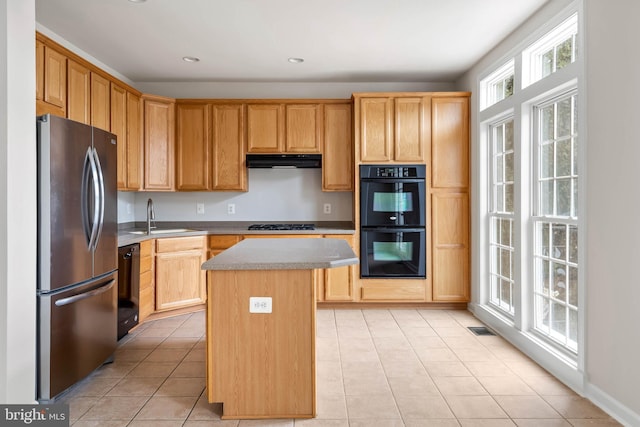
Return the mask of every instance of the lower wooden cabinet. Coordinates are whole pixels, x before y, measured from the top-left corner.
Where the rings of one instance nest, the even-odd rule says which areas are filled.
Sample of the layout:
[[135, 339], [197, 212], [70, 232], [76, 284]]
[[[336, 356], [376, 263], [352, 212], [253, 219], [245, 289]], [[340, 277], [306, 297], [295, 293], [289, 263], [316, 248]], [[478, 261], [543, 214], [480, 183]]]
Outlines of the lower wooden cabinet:
[[440, 302], [467, 302], [470, 297], [470, 285], [469, 262], [470, 253], [469, 244], [469, 202], [467, 193], [440, 191], [432, 193], [432, 225], [433, 235], [432, 241], [433, 285], [433, 301]]
[[209, 235], [208, 238], [208, 249], [207, 260], [215, 256], [239, 242], [243, 239], [241, 235]]
[[154, 264], [155, 240], [148, 240], [140, 243], [140, 258], [139, 309], [139, 323], [143, 322], [147, 317], [155, 311], [155, 293]]
[[156, 249], [155, 275], [156, 283], [156, 311], [163, 311], [206, 303], [206, 273], [200, 268], [206, 259], [206, 236], [195, 236], [193, 237], [167, 238], [156, 240]]
[[[323, 270], [323, 293], [322, 298], [325, 301], [333, 301], [348, 302], [354, 300], [353, 287], [353, 278], [355, 266], [347, 266]], [[326, 235], [323, 237], [342, 239], [346, 240], [352, 248], [354, 244], [353, 239], [353, 235]]]

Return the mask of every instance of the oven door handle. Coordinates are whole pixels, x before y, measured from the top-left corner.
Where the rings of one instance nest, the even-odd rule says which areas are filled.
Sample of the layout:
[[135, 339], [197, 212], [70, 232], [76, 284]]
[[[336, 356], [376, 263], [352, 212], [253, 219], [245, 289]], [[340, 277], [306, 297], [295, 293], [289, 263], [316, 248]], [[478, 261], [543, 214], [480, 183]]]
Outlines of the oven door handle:
[[426, 179], [422, 178], [362, 178], [361, 180], [362, 182], [381, 183], [424, 183]]
[[368, 226], [364, 226], [360, 228], [364, 232], [374, 232], [389, 233], [412, 232], [424, 232], [426, 227], [415, 227], [405, 228], [400, 226], [398, 227], [384, 227]]

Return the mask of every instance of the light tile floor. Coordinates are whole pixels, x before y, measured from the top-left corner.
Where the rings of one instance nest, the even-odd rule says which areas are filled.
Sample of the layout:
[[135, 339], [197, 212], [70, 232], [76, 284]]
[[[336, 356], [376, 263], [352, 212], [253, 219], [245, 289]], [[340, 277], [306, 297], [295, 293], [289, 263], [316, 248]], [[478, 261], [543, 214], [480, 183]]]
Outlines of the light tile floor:
[[103, 366], [59, 399], [70, 404], [72, 426], [120, 427], [229, 426], [381, 427], [452, 426], [609, 426], [620, 425], [597, 407], [574, 393], [499, 336], [475, 336], [466, 327], [483, 325], [467, 311], [403, 309], [338, 310], [320, 309], [317, 314], [317, 418], [308, 420], [256, 420], [220, 421], [221, 405], [207, 403], [205, 392], [205, 315], [201, 312], [144, 323], [121, 341], [112, 364]]

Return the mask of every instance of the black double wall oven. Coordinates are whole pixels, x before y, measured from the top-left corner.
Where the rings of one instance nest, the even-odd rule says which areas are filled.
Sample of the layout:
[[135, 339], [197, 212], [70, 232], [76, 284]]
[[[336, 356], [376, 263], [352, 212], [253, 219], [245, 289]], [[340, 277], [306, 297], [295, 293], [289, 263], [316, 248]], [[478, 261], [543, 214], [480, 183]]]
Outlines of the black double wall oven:
[[426, 277], [426, 192], [425, 187], [426, 165], [360, 165], [360, 194], [361, 278], [414, 278], [418, 279]]

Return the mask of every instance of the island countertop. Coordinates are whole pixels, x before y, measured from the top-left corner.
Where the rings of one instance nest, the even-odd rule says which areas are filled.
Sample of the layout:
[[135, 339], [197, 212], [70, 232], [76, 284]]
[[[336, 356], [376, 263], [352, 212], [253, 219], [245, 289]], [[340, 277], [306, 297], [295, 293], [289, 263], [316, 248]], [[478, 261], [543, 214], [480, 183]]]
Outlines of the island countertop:
[[356, 264], [360, 262], [347, 242], [341, 239], [329, 238], [300, 239], [292, 238], [262, 238], [244, 240], [205, 262], [201, 268], [205, 270], [288, 270], [333, 268]]

